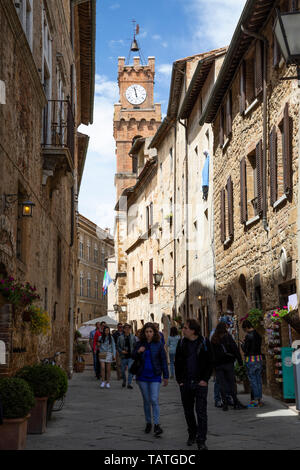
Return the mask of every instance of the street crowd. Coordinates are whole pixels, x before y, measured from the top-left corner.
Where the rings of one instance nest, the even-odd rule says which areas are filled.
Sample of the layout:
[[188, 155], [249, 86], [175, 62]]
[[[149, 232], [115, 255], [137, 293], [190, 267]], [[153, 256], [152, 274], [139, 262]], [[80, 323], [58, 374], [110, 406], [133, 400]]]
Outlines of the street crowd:
[[[209, 339], [202, 336], [199, 322], [194, 319], [187, 319], [182, 328], [182, 334], [179, 333], [176, 327], [172, 327], [167, 342], [157, 323], [147, 323], [134, 335], [129, 324], [118, 324], [117, 330], [111, 332], [110, 327], [104, 322], [96, 324], [96, 329], [90, 333], [90, 343], [93, 353], [95, 375], [100, 382], [100, 387], [109, 389], [112, 363], [116, 363], [117, 378], [122, 381], [122, 388], [133, 389], [134, 378], [140, 389], [143, 400], [146, 425], [145, 433], [150, 433], [154, 424], [154, 435], [158, 438], [163, 432], [160, 422], [159, 396], [161, 385], [167, 388], [169, 379], [177, 379], [188, 430], [187, 446], [193, 446], [196, 442], [199, 450], [207, 450], [208, 414], [207, 410], [208, 384], [210, 379], [214, 374], [214, 392], [215, 406], [226, 412], [231, 405], [235, 411], [250, 408], [263, 406], [262, 397], [262, 381], [263, 359], [261, 350], [262, 338], [247, 320], [242, 324], [246, 340], [239, 342], [244, 355], [244, 361], [239, 349], [230, 331], [230, 317], [223, 315], [216, 328], [212, 331]], [[247, 406], [238, 401], [234, 367], [236, 362], [242, 367], [245, 363], [251, 387], [251, 401]], [[168, 364], [169, 355], [170, 373]]]

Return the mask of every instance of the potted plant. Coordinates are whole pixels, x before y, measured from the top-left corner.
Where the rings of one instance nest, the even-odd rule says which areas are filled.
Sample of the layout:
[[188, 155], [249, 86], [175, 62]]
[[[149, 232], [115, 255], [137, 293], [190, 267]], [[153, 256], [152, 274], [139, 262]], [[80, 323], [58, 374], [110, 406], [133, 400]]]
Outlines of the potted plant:
[[26, 443], [28, 414], [34, 406], [35, 402], [34, 395], [28, 383], [22, 379], [16, 378], [5, 378], [0, 380], [0, 397], [3, 408], [3, 412], [4, 416], [3, 425], [0, 426], [0, 450], [21, 450], [25, 449]]
[[51, 379], [51, 374], [49, 379], [49, 370], [48, 366], [42, 365], [36, 365], [32, 366], [26, 366], [17, 372], [16, 377], [23, 379], [29, 384], [34, 394], [36, 402], [35, 406], [31, 411], [28, 423], [28, 434], [40, 434], [44, 433], [46, 429], [47, 413], [47, 402], [49, 398], [56, 396], [58, 387], [57, 383]]
[[237, 382], [238, 383], [243, 384], [244, 388], [244, 392], [245, 394], [249, 394], [251, 391], [250, 383], [248, 377], [247, 370], [245, 364], [242, 365], [244, 366], [240, 366], [237, 362], [235, 365], [235, 375]]
[[68, 378], [66, 372], [58, 366], [50, 365], [42, 365], [46, 370], [47, 378], [47, 382], [55, 385], [55, 389], [53, 393], [48, 397], [47, 408], [47, 423], [51, 418], [53, 406], [56, 400], [58, 400], [62, 398], [66, 395], [68, 387]]
[[40, 300], [40, 296], [37, 294], [37, 290], [35, 286], [31, 286], [30, 283], [22, 284], [18, 282], [12, 277], [8, 277], [0, 280], [0, 292], [2, 296], [6, 298], [8, 302], [12, 304], [18, 308], [24, 309], [30, 305], [36, 300]]
[[253, 328], [257, 329], [263, 326], [264, 324], [264, 319], [262, 310], [256, 308], [252, 308], [245, 317], [241, 319], [241, 322], [248, 320], [252, 324]]
[[81, 343], [77, 343], [75, 346], [76, 358], [74, 368], [75, 372], [79, 373], [83, 373], [85, 368], [85, 361], [82, 355], [86, 352], [86, 348], [85, 344]]

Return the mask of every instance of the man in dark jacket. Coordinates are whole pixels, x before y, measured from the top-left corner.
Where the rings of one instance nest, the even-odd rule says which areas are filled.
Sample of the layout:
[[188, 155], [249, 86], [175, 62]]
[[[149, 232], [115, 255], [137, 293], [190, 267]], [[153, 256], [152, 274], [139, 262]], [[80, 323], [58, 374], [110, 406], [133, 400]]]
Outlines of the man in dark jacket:
[[[189, 438], [186, 444], [191, 447], [197, 440], [198, 450], [207, 450], [206, 444], [207, 434], [207, 406], [208, 384], [210, 378], [212, 374], [212, 358], [210, 342], [201, 336], [201, 328], [199, 323], [193, 319], [188, 319], [185, 323], [183, 329], [184, 338], [178, 343], [175, 360], [175, 369], [176, 379], [180, 387], [181, 397], [188, 429]], [[197, 422], [195, 414], [195, 404], [196, 408]]]
[[117, 349], [120, 356], [121, 362], [121, 371], [123, 380], [122, 387], [125, 388], [126, 386], [126, 367], [128, 370], [128, 382], [127, 389], [133, 389], [132, 384], [133, 376], [130, 372], [130, 369], [133, 362], [133, 355], [136, 345], [136, 341], [135, 337], [131, 332], [131, 325], [125, 324], [123, 328], [123, 334], [120, 335], [117, 342]]

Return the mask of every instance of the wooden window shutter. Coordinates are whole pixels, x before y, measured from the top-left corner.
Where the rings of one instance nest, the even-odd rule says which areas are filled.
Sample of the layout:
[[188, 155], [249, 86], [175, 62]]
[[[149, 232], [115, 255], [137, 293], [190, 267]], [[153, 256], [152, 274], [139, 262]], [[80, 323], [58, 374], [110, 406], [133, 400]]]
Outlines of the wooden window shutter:
[[274, 126], [271, 132], [270, 137], [270, 203], [272, 207], [277, 200], [278, 195], [277, 180], [277, 135], [276, 126]]
[[149, 264], [149, 299], [150, 304], [153, 304], [153, 259], [150, 259]]
[[291, 140], [291, 128], [289, 112], [289, 104], [287, 103], [284, 110], [284, 120], [283, 127], [284, 131], [283, 142], [283, 157], [284, 179], [284, 191], [287, 196], [289, 196], [291, 192], [292, 188], [292, 163]]
[[273, 66], [274, 68], [278, 66], [281, 58], [281, 51], [278, 42], [276, 38], [275, 33], [273, 33]]
[[223, 245], [226, 239], [226, 224], [225, 205], [225, 191], [223, 188], [221, 191], [221, 205], [220, 210], [221, 222], [220, 226], [221, 230], [221, 241]]
[[220, 113], [220, 124], [219, 141], [220, 147], [223, 147], [224, 143], [224, 109], [222, 105]]
[[263, 168], [262, 161], [263, 153], [262, 144], [262, 140], [260, 140], [256, 147], [256, 160], [257, 182], [257, 211], [260, 216], [263, 210], [263, 183], [262, 172]]
[[255, 55], [256, 53], [255, 64], [255, 95], [256, 97], [262, 92], [263, 88], [263, 45], [262, 41], [258, 40], [256, 43], [256, 50]]
[[245, 112], [246, 108], [246, 63], [247, 62], [243, 61], [241, 66], [240, 75], [240, 114], [242, 114]]
[[226, 135], [227, 137], [231, 135], [232, 131], [232, 94], [231, 89], [227, 96], [226, 103]]
[[241, 198], [240, 202], [241, 210], [241, 222], [242, 224], [246, 223], [248, 218], [247, 209], [247, 182], [246, 175], [247, 177], [246, 168], [246, 161], [245, 157], [241, 160], [240, 165], [240, 180]]
[[148, 232], [150, 228], [150, 209], [148, 205], [146, 208], [146, 231]]
[[154, 207], [152, 202], [150, 205], [150, 227], [154, 226], [153, 225], [153, 209]]
[[228, 207], [228, 225], [229, 237], [233, 239], [234, 233], [234, 219], [233, 200], [233, 185], [232, 181], [231, 176], [230, 176], [227, 182], [227, 187]]

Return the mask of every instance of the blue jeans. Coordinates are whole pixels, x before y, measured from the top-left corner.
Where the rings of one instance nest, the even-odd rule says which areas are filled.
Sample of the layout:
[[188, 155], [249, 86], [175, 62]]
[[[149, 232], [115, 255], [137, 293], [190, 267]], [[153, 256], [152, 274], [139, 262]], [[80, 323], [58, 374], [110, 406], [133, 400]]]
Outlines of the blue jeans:
[[174, 365], [175, 361], [175, 357], [176, 353], [169, 353], [170, 363], [170, 374], [173, 378], [175, 375], [175, 367]]
[[126, 368], [128, 365], [128, 385], [130, 385], [132, 384], [133, 376], [129, 371], [132, 364], [133, 364], [134, 360], [131, 358], [122, 358], [121, 361], [121, 370], [123, 382], [126, 382]]
[[250, 383], [253, 395], [254, 400], [261, 400], [262, 398], [262, 381], [263, 363], [261, 362], [256, 362], [254, 363], [246, 363], [247, 370]]
[[151, 408], [152, 406], [154, 424], [160, 424], [160, 418], [159, 399], [159, 395], [161, 383], [157, 382], [147, 382], [137, 381], [139, 386], [143, 397], [144, 405], [144, 411], [146, 423], [152, 423], [151, 414]]

